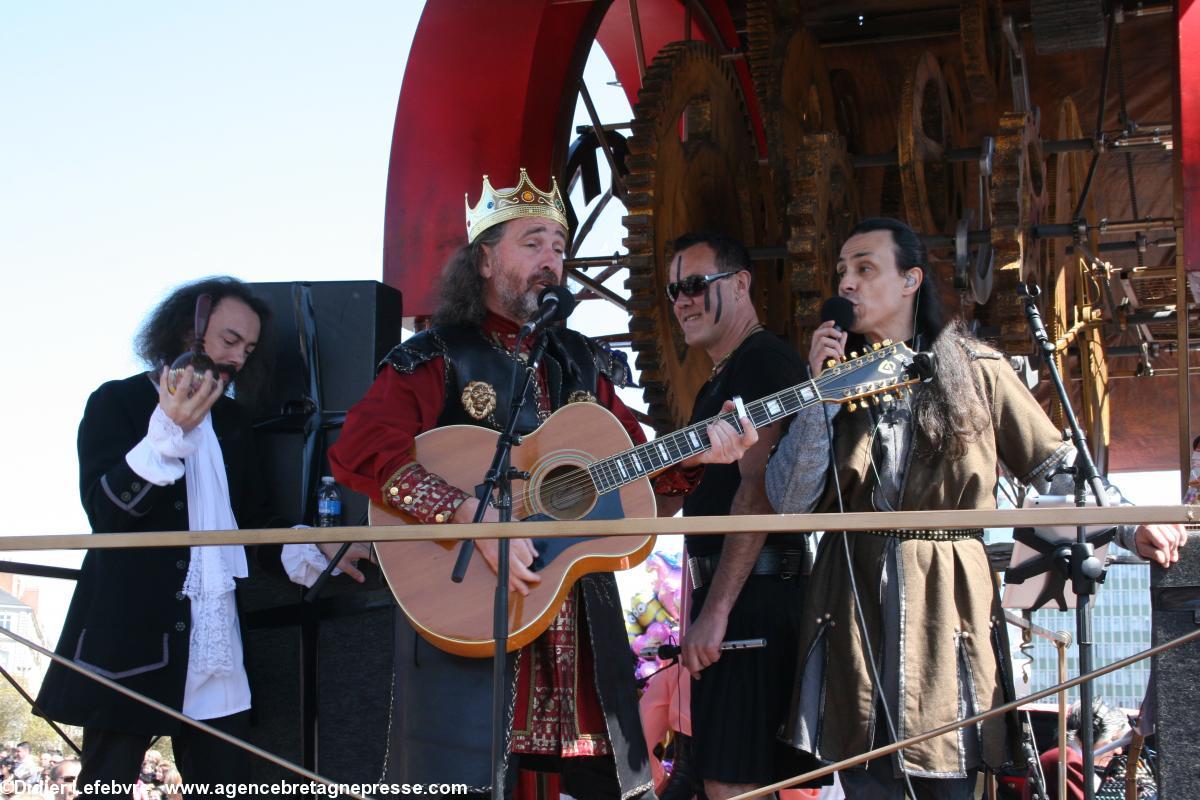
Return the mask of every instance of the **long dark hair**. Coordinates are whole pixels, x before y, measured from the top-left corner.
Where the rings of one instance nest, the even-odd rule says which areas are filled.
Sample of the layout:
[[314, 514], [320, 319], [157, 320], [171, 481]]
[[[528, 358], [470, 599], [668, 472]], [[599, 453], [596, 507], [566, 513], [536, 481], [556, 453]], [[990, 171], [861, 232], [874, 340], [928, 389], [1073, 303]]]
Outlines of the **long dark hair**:
[[156, 372], [192, 346], [195, 336], [194, 325], [196, 301], [200, 295], [209, 294], [214, 310], [222, 299], [232, 298], [242, 301], [258, 316], [261, 328], [257, 346], [236, 377], [236, 391], [239, 399], [252, 398], [261, 387], [270, 371], [269, 325], [272, 313], [265, 302], [255, 296], [247, 284], [231, 276], [217, 276], [202, 279], [177, 288], [157, 306], [144, 323], [135, 338], [135, 351], [148, 368]]
[[449, 258], [443, 268], [438, 281], [440, 303], [431, 320], [433, 325], [456, 324], [481, 324], [485, 317], [484, 293], [485, 281], [479, 270], [485, 256], [484, 247], [494, 247], [501, 239], [508, 223], [500, 223], [483, 231], [473, 242], [462, 245]]
[[[931, 350], [934, 356], [935, 371], [933, 380], [914, 395], [913, 410], [917, 429], [922, 435], [918, 445], [918, 454], [958, 460], [965, 456], [968, 448], [990, 424], [990, 415], [972, 363], [971, 350], [983, 349], [984, 345], [971, 337], [959, 319], [946, 322], [942, 299], [941, 279], [929, 263], [926, 248], [918, 235], [906, 223], [890, 218], [869, 218], [861, 221], [851, 230], [849, 236], [881, 230], [891, 231], [897, 266], [902, 273], [916, 267], [922, 268], [923, 280], [916, 295], [914, 317], [913, 346], [914, 350]], [[861, 335], [851, 334], [847, 341], [847, 350], [865, 350], [867, 345]]]

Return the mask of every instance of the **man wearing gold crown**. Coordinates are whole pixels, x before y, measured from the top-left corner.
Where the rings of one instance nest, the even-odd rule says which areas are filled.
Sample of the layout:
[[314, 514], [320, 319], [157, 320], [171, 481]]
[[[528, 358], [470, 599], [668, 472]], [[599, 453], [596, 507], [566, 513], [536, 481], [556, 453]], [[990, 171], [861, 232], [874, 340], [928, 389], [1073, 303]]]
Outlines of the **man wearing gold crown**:
[[[441, 276], [442, 303], [433, 316], [433, 327], [398, 345], [385, 359], [373, 387], [348, 413], [340, 439], [329, 453], [334, 473], [342, 483], [424, 523], [472, 522], [479, 501], [426, 469], [414, 459], [414, 437], [435, 427], [461, 423], [502, 430], [510, 407], [514, 349], [519, 329], [536, 310], [539, 292], [562, 282], [564, 257], [569, 243], [565, 207], [555, 182], [548, 193], [536, 188], [522, 169], [517, 188], [496, 191], [484, 176], [482, 199], [467, 210], [468, 241], [451, 256]], [[516, 678], [509, 699], [508, 786], [514, 784], [515, 766], [561, 773], [563, 790], [577, 798], [653, 797], [635, 697], [632, 666], [615, 579], [610, 572], [582, 577], [547, 631], [513, 657]], [[466, 783], [481, 793], [490, 787], [491, 660], [461, 658], [433, 648], [404, 621], [398, 631], [388, 779], [410, 783]], [[597, 402], [614, 414], [637, 444], [646, 440], [635, 418], [614, 393], [629, 380], [625, 361], [578, 333], [559, 327], [548, 331], [546, 353], [519, 416], [517, 434], [529, 434], [556, 409], [570, 402]], [[669, 495], [686, 489], [700, 463], [733, 461], [758, 439], [748, 423], [740, 435], [723, 422], [709, 428], [712, 450], [659, 478], [659, 491]], [[523, 594], [540, 578], [531, 568], [536, 554], [531, 541], [512, 541], [510, 589]], [[495, 572], [498, 542], [480, 539], [478, 552]], [[529, 336], [521, 345], [526, 353], [533, 343]], [[498, 519], [493, 507], [484, 520]]]

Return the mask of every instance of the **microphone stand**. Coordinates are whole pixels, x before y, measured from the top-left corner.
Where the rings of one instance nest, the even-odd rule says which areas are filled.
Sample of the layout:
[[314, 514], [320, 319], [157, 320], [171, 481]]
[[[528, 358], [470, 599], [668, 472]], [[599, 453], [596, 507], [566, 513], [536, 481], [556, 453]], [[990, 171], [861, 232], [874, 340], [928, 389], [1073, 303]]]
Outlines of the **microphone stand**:
[[[522, 436], [515, 434], [516, 424], [546, 347], [546, 334], [540, 332], [525, 364], [520, 361], [520, 347], [527, 335], [522, 331], [517, 337], [514, 347], [514, 371], [512, 385], [515, 390], [522, 368], [526, 376], [520, 390], [513, 393], [507, 422], [497, 441], [493, 458], [482, 483], [475, 488], [478, 503], [473, 522], [482, 522], [488, 508], [493, 505], [497, 508], [501, 522], [511, 521], [512, 508], [512, 480], [529, 479], [529, 473], [512, 469], [509, 464], [512, 446], [521, 444]], [[507, 727], [507, 658], [510, 539], [500, 537], [498, 544], [496, 585], [493, 607], [493, 634], [495, 645], [493, 660], [492, 703], [492, 745], [491, 754], [493, 779], [492, 800], [504, 800]], [[463, 539], [451, 577], [456, 584], [462, 582], [474, 550], [474, 539]]]
[[[1056, 348], [1048, 336], [1035, 301], [1041, 292], [1035, 284], [1027, 283], [1018, 289], [1024, 298], [1024, 308], [1033, 338], [1043, 356], [1070, 429], [1072, 441], [1077, 451], [1077, 458], [1073, 468], [1075, 503], [1078, 508], [1086, 505], [1086, 489], [1090, 485], [1098, 505], [1104, 505], [1106, 496], [1098, 471], [1089, 451], [1085, 437], [1076, 417], [1053, 355]], [[1072, 587], [1077, 597], [1076, 619], [1080, 675], [1090, 673], [1093, 668], [1093, 596], [1104, 573], [1103, 565], [1095, 556], [1084, 525], [1078, 525], [1076, 542], [1058, 548], [1064, 561], [1068, 564]], [[1093, 706], [1093, 687], [1090, 680], [1080, 684], [1080, 745], [1082, 750], [1085, 800], [1094, 799]]]

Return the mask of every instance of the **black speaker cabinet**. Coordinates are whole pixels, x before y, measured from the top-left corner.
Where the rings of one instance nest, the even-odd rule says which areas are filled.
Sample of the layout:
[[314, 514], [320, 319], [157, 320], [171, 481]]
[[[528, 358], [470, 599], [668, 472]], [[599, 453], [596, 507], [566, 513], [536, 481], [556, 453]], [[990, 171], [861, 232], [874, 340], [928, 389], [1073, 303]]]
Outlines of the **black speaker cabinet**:
[[[1200, 643], [1193, 642], [1154, 657], [1153, 672], [1155, 699], [1157, 706], [1157, 730], [1160, 780], [1159, 798], [1200, 798], [1200, 714]], [[1190, 533], [1187, 546], [1182, 549], [1179, 562], [1167, 570], [1151, 566], [1152, 628], [1152, 643], [1156, 646], [1195, 630], [1200, 623], [1200, 534]]]
[[[321, 475], [330, 474], [322, 453], [321, 466], [308, 487], [302, 486], [304, 438], [297, 429], [303, 419], [320, 410], [328, 418], [347, 410], [362, 397], [373, 382], [377, 364], [402, 339], [400, 292], [375, 281], [341, 281], [304, 284], [262, 283], [252, 285], [256, 294], [271, 306], [273, 317], [269, 344], [273, 367], [269, 388], [254, 401], [255, 418], [260, 424], [291, 415], [291, 424], [262, 425], [259, 438], [265, 470], [270, 475], [277, 514], [298, 523], [313, 524], [315, 489]], [[367, 499], [343, 488], [343, 525], [362, 524], [367, 508]], [[310, 388], [311, 378], [304, 350], [310, 337], [314, 344], [315, 357], [319, 362], [316, 398]], [[337, 440], [339, 429], [326, 426], [325, 448]], [[310, 301], [304, 299], [305, 288]]]
[[[301, 603], [304, 590], [284, 577], [275, 549], [262, 548], [239, 595], [247, 634], [245, 648], [255, 707], [251, 741], [268, 751], [342, 782], [374, 782], [379, 780], [386, 750], [396, 604], [378, 571], [366, 564], [367, 582], [363, 586], [342, 575], [329, 581], [315, 603]], [[375, 377], [375, 366], [401, 338], [401, 297], [398, 291], [373, 281], [339, 281], [302, 284], [261, 282], [252, 288], [273, 309], [272, 335], [263, 342], [274, 365], [269, 386], [254, 403], [259, 448], [277, 515], [293, 523], [313, 524], [314, 492], [321, 475], [330, 474], [323, 453], [338, 437], [337, 418], [363, 396]], [[341, 486], [344, 525], [365, 524], [367, 499]], [[255, 781], [298, 780], [294, 774], [258, 759], [253, 772]], [[305, 485], [306, 421], [320, 430], [307, 444], [318, 449], [318, 458]], [[320, 368], [310, 368], [315, 353]]]

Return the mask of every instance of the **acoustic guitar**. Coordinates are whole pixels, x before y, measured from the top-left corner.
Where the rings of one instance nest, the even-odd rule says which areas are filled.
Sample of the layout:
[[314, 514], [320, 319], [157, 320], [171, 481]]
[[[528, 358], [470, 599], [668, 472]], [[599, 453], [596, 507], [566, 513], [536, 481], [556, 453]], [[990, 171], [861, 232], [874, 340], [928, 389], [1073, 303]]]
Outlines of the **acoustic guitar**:
[[[634, 447], [624, 427], [608, 410], [594, 403], [573, 403], [559, 409], [511, 451], [511, 466], [529, 474], [528, 480], [513, 489], [513, 518], [525, 520], [583, 520], [655, 517], [656, 503], [649, 477], [710, 448], [706, 420]], [[400, 607], [416, 630], [434, 646], [460, 656], [491, 657], [494, 647], [492, 612], [496, 575], [476, 553], [461, 585], [449, 581], [459, 548], [455, 542], [395, 541], [375, 543], [379, 564]], [[627, 569], [643, 561], [653, 549], [653, 535], [533, 539], [538, 555], [533, 567], [542, 579], [525, 597], [509, 593], [509, 652], [527, 645], [549, 626], [574, 582], [587, 573]], [[911, 368], [913, 353], [904, 343], [887, 344], [825, 370], [819, 377], [744, 405], [754, 426], [763, 427], [819, 402], [889, 402], [893, 393], [919, 380]], [[415, 437], [416, 461], [471, 495], [490, 464], [499, 433], [479, 426], [455, 425], [430, 430]], [[406, 514], [372, 503], [369, 518], [372, 525], [413, 524]], [[720, 415], [736, 427], [733, 413]]]

